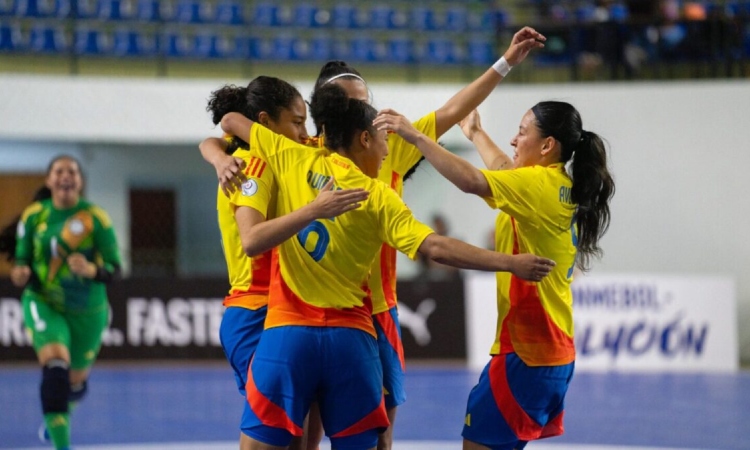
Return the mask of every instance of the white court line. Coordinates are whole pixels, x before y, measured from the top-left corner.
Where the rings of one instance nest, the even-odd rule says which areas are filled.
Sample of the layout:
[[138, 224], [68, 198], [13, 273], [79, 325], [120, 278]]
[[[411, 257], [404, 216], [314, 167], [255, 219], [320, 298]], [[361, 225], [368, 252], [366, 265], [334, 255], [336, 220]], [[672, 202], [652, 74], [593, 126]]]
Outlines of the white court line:
[[[76, 450], [237, 450], [238, 442], [215, 442], [191, 443], [126, 444], [85, 446], [76, 446]], [[550, 444], [534, 442], [527, 446], [527, 450], [658, 450], [697, 450], [693, 449], [668, 447], [613, 446], [607, 445]], [[461, 441], [395, 441], [393, 450], [456, 450], [461, 448]], [[322, 442], [319, 450], [330, 450], [329, 442]], [[33, 448], [24, 450], [50, 450], [47, 448]]]

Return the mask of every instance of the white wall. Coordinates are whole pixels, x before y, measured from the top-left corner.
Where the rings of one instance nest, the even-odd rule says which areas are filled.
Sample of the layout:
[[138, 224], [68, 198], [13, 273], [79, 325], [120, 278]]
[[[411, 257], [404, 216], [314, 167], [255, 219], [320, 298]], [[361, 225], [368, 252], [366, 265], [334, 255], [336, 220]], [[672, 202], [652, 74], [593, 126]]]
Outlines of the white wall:
[[[750, 202], [743, 195], [750, 190], [750, 178], [745, 175], [750, 163], [747, 119], [750, 115], [750, 83], [739, 81], [706, 82], [531, 85], [501, 85], [480, 109], [485, 127], [506, 151], [523, 113], [537, 101], [554, 99], [572, 102], [582, 114], [585, 128], [601, 134], [611, 144], [611, 163], [618, 186], [612, 206], [612, 226], [602, 242], [605, 258], [595, 265], [594, 272], [727, 275], [737, 279], [741, 355], [750, 362], [750, 311], [750, 241], [746, 232], [750, 217]], [[112, 214], [121, 236], [127, 234], [126, 185], [136, 179], [167, 177], [212, 187], [214, 171], [200, 163], [195, 145], [206, 135], [216, 133], [205, 111], [206, 98], [225, 81], [121, 80], [1, 76], [0, 87], [0, 142], [0, 172], [46, 166], [45, 148], [61, 142], [85, 152], [90, 198], [106, 207]], [[496, 215], [481, 201], [458, 192], [425, 164], [406, 185], [405, 199], [417, 216], [427, 222], [434, 211], [442, 211], [450, 220], [453, 234], [482, 246]], [[415, 119], [438, 107], [462, 86], [454, 85], [381, 85], [371, 85], [377, 107], [392, 107]], [[456, 128], [442, 139], [450, 148], [468, 147]], [[312, 82], [297, 83], [304, 96], [308, 95]], [[413, 273], [414, 267], [402, 263], [402, 275]], [[473, 153], [461, 153], [479, 165]], [[132, 147], [124, 144], [170, 144]], [[20, 149], [18, 142], [35, 142]]]

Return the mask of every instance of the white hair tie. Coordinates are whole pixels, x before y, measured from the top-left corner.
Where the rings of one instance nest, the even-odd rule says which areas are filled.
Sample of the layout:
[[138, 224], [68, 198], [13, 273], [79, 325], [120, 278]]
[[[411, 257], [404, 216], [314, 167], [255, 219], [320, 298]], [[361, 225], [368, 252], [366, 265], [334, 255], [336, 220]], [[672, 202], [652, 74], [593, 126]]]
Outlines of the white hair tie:
[[351, 77], [359, 80], [366, 86], [367, 84], [365, 80], [361, 77], [355, 74], [351, 73], [341, 73], [343, 74], [336, 75], [332, 77], [323, 83], [323, 85], [325, 85], [331, 82], [340, 78], [347, 77]]

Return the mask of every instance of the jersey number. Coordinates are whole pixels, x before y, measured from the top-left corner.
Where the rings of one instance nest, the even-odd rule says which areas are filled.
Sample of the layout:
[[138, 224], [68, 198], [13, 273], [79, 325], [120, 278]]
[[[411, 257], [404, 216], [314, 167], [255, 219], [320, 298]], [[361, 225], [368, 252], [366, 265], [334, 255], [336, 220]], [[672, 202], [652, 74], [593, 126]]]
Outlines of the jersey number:
[[[322, 259], [330, 242], [330, 236], [326, 227], [320, 221], [315, 221], [311, 223], [297, 234], [297, 239], [305, 251], [317, 262]], [[312, 250], [308, 250], [307, 243], [311, 234], [317, 235], [317, 242]]]

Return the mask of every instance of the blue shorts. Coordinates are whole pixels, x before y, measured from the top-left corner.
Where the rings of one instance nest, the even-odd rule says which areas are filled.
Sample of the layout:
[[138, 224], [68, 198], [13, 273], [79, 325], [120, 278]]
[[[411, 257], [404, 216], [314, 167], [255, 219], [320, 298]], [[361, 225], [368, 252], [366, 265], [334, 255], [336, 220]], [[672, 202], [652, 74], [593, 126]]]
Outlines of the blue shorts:
[[378, 338], [378, 347], [380, 359], [383, 369], [383, 385], [385, 397], [385, 405], [388, 410], [404, 403], [406, 399], [406, 395], [404, 387], [405, 369], [404, 353], [397, 307], [393, 307], [387, 311], [374, 315], [373, 320]]
[[241, 307], [231, 306], [226, 309], [222, 318], [219, 332], [221, 344], [227, 359], [233, 369], [238, 388], [242, 396], [246, 396], [245, 388], [247, 373], [252, 355], [255, 351], [262, 333], [267, 312], [267, 306], [254, 310]]
[[469, 396], [464, 426], [462, 435], [465, 439], [496, 450], [522, 449], [529, 441], [563, 434], [564, 398], [573, 375], [574, 363], [561, 366], [549, 366], [533, 367], [527, 366], [515, 353], [493, 356], [481, 374], [478, 384], [473, 388]]
[[389, 426], [384, 404], [382, 371], [376, 341], [371, 335], [358, 329], [337, 327], [282, 326], [264, 330], [251, 363], [246, 388], [250, 409], [242, 424], [242, 432], [263, 443], [283, 447], [289, 445], [293, 436], [302, 436], [303, 422], [312, 402], [318, 401], [323, 426], [332, 443], [332, 449], [356, 449], [376, 447], [378, 434]]

